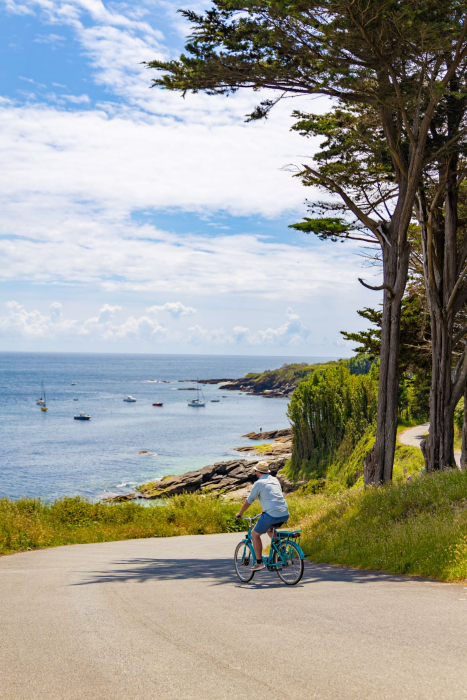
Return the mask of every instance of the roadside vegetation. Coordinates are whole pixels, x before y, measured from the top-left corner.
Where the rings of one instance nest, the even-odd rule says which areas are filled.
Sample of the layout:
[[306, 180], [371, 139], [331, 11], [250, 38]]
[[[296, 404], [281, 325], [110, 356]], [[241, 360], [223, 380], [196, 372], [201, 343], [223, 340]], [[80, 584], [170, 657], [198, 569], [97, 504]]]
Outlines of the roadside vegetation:
[[316, 495], [310, 498], [310, 512], [302, 521], [302, 546], [306, 555], [315, 562], [341, 564], [356, 567], [381, 570], [396, 574], [420, 575], [450, 581], [467, 580], [467, 475], [465, 471], [451, 470], [446, 472], [416, 476], [412, 481], [396, 483], [382, 487], [359, 487], [332, 494]]
[[[244, 531], [247, 522], [235, 520], [235, 515], [239, 508], [238, 503], [225, 503], [221, 497], [210, 494], [183, 494], [158, 502], [144, 504], [132, 502], [111, 504], [90, 502], [80, 497], [63, 498], [49, 505], [37, 499], [23, 499], [16, 501], [0, 498], [0, 554], [62, 545], [92, 543], [129, 539], [183, 535], [207, 534]], [[296, 526], [308, 512], [309, 500], [299, 498], [291, 504], [291, 523]], [[256, 503], [248, 513], [253, 515], [261, 511]]]

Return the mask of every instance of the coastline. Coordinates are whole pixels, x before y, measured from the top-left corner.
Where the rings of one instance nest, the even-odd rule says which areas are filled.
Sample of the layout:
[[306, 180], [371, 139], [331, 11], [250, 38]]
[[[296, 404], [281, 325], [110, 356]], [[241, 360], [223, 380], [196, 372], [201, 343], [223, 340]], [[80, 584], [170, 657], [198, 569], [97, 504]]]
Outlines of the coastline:
[[278, 478], [285, 493], [289, 493], [297, 489], [303, 482], [295, 484], [290, 481], [282, 471], [291, 455], [293, 447], [292, 440], [292, 428], [257, 433], [251, 432], [241, 436], [253, 440], [274, 440], [261, 445], [244, 446], [233, 449], [237, 451], [257, 455], [258, 459], [237, 459], [219, 462], [206, 466], [201, 469], [175, 475], [167, 475], [160, 479], [141, 485], [134, 492], [103, 498], [104, 502], [118, 502], [141, 499], [149, 500], [165, 498], [186, 493], [198, 493], [229, 494], [231, 499], [252, 485], [256, 479], [253, 468], [258, 461], [267, 461], [272, 475]]

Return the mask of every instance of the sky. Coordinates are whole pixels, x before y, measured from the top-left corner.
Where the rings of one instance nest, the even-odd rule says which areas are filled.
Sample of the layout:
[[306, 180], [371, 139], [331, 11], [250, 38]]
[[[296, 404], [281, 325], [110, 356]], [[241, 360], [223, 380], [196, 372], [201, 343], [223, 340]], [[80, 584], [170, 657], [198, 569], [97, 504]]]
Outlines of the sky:
[[312, 188], [304, 188], [289, 170], [312, 157], [320, 144], [290, 131], [293, 109], [325, 112], [331, 105], [326, 99], [299, 98], [281, 101], [266, 121], [245, 123], [245, 117], [266, 95], [244, 91], [229, 97], [175, 94], [150, 86], [155, 73], [145, 68], [142, 61], [179, 57], [189, 28], [177, 11], [180, 6], [201, 11], [209, 4], [187, 0], [137, 0], [131, 3], [94, 0], [0, 0], [0, 145], [2, 164], [0, 171], [0, 350], [39, 351], [187, 353], [350, 357], [353, 345], [343, 340], [339, 330], [354, 331], [367, 327], [355, 311], [381, 303], [380, 295], [359, 285], [359, 275], [375, 285], [374, 270], [362, 268], [361, 250], [355, 244], [325, 242], [287, 228], [307, 215], [306, 200], [321, 198]]

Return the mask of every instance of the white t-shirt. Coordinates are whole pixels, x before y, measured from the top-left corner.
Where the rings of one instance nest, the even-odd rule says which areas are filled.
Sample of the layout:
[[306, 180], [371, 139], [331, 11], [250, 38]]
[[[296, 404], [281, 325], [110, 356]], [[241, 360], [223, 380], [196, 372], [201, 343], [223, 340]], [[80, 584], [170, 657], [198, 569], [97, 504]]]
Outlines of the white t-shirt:
[[276, 517], [289, 516], [288, 507], [283, 495], [279, 480], [268, 473], [258, 479], [254, 484], [246, 500], [251, 504], [258, 498], [262, 507], [263, 511], [272, 517]]

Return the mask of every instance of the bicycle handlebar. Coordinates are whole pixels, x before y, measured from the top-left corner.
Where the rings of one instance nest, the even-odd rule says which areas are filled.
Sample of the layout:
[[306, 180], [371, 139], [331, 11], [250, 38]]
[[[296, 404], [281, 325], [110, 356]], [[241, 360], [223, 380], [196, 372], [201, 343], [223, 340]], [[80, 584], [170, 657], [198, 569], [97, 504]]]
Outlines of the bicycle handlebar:
[[247, 517], [241, 516], [242, 518], [243, 519], [247, 520], [251, 522], [252, 522], [260, 517], [262, 513], [261, 513], [256, 516], [252, 517]]

